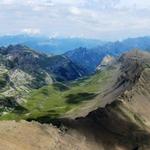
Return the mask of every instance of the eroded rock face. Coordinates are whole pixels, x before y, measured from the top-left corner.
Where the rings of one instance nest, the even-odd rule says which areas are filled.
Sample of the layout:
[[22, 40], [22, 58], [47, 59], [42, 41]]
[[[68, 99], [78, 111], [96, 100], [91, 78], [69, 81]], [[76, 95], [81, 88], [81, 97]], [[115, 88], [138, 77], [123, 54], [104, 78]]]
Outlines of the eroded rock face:
[[98, 65], [96, 69], [97, 71], [100, 70], [105, 69], [105, 68], [113, 65], [116, 61], [115, 57], [108, 55], [104, 57], [100, 64], [101, 65]]

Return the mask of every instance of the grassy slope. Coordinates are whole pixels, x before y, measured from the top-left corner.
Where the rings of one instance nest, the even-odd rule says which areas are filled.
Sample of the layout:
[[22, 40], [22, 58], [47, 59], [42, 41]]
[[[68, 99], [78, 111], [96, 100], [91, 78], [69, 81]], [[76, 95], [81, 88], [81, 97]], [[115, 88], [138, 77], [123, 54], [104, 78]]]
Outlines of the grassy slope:
[[113, 72], [113, 69], [108, 69], [102, 72], [98, 72], [94, 75], [90, 77], [69, 83], [67, 86], [61, 83], [57, 83], [52, 85], [42, 87], [42, 88], [35, 90], [32, 91], [26, 99], [26, 101], [23, 105], [28, 111], [25, 113], [9, 113], [4, 115], [0, 117], [0, 119], [4, 120], [7, 119], [20, 119], [37, 118], [41, 116], [49, 115], [52, 117], [56, 117], [64, 115], [64, 114], [72, 109], [80, 107], [89, 101], [93, 99], [97, 94], [103, 90], [105, 85], [109, 82]]

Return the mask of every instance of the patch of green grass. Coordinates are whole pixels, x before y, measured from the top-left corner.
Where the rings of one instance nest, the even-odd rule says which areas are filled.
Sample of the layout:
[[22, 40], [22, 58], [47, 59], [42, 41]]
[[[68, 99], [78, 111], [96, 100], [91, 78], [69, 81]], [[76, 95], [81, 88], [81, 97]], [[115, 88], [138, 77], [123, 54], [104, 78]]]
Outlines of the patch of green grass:
[[0, 117], [0, 120], [17, 120], [15, 121], [19, 120], [18, 121], [24, 118], [21, 114], [19, 115], [15, 113], [7, 113], [9, 114], [5, 114]]

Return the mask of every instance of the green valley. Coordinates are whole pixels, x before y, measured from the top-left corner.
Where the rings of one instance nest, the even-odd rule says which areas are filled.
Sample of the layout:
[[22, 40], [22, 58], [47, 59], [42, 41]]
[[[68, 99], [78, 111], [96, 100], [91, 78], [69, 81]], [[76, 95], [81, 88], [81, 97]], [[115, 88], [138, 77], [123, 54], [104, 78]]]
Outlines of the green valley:
[[24, 97], [24, 101], [21, 105], [27, 110], [19, 113], [15, 112], [9, 112], [5, 114], [0, 117], [1, 120], [10, 119], [14, 119], [18, 120], [23, 119], [28, 119], [33, 118], [35, 119], [42, 116], [48, 115], [53, 118], [62, 116], [69, 111], [73, 109], [79, 108], [84, 105], [88, 103], [90, 100], [94, 101], [94, 98], [104, 90], [106, 86], [110, 82], [111, 82], [112, 77], [111, 79], [112, 74], [116, 68], [109, 68], [104, 71], [100, 71], [95, 74], [88, 77], [71, 82], [69, 82], [66, 84], [60, 83], [58, 82], [51, 85], [45, 86], [41, 88], [35, 90], [31, 90], [31, 91], [28, 96]]

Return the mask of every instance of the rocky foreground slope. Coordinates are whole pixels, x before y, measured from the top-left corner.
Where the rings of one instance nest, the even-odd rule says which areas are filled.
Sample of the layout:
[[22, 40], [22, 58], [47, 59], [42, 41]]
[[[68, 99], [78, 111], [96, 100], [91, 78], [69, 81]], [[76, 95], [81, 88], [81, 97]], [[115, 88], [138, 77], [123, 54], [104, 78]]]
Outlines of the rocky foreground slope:
[[[27, 150], [34, 149], [32, 150], [45, 149], [55, 150], [59, 149], [65, 150], [69, 149], [74, 150], [78, 149], [81, 150], [150, 150], [150, 114], [149, 110], [150, 104], [150, 54], [146, 52], [140, 52], [136, 50], [122, 55], [118, 61], [120, 67], [117, 78], [116, 83], [110, 87], [102, 94], [98, 96], [101, 107], [94, 110], [89, 110], [89, 113], [86, 115], [78, 116], [77, 118], [73, 119], [67, 117], [57, 120], [57, 124], [61, 128], [61, 132], [56, 128], [43, 125], [30, 123], [2, 122], [0, 124], [0, 145], [2, 145], [4, 150], [6, 149], [11, 150], [19, 148], [22, 149], [28, 145]], [[29, 141], [29, 135], [31, 136]], [[58, 139], [56, 140], [56, 136]]]
[[[4, 121], [0, 122], [0, 150], [81, 150], [79, 149], [86, 150], [90, 150], [87, 146], [82, 139], [74, 137], [68, 134], [65, 134], [55, 127], [54, 127], [51, 125], [42, 125], [36, 122], [31, 122], [31, 123], [24, 121], [19, 122], [11, 121]], [[82, 140], [83, 142], [80, 141]]]

